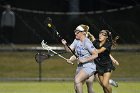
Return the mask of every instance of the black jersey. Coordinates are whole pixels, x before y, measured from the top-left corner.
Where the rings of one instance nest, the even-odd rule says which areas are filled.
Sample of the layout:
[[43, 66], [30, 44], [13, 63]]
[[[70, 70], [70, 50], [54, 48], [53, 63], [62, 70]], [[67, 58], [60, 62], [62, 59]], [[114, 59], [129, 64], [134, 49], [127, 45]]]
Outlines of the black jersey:
[[112, 43], [108, 41], [104, 42], [106, 43], [101, 46], [100, 45], [100, 41], [98, 40], [94, 40], [93, 42], [93, 46], [94, 45], [96, 49], [101, 49], [99, 48], [104, 47], [107, 49], [103, 52], [98, 54], [98, 56], [95, 60], [95, 63], [102, 66], [105, 66], [109, 64], [112, 64], [112, 61], [109, 55], [110, 55], [110, 54]]

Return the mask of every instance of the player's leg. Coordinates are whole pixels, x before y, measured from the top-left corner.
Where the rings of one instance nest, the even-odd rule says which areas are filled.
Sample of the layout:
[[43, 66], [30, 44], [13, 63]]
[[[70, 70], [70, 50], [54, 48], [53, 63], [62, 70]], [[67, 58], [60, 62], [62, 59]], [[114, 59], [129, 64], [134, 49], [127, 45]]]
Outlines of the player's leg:
[[106, 93], [112, 93], [112, 89], [109, 83], [109, 80], [111, 76], [111, 72], [107, 72], [103, 74], [103, 79], [102, 83], [104, 88], [105, 88]]
[[99, 78], [97, 79], [100, 85], [102, 86], [104, 93], [108, 93], [104, 86], [103, 85], [103, 80], [104, 78], [102, 74], [98, 74], [95, 76]]
[[90, 76], [82, 69], [83, 70], [79, 71], [80, 72], [76, 75], [74, 80], [75, 88], [76, 93], [83, 93], [83, 82]]
[[86, 81], [87, 89], [88, 93], [95, 93], [93, 89], [93, 84], [95, 76], [93, 75], [89, 77]]
[[[110, 79], [109, 82], [109, 84], [115, 87], [118, 87], [118, 82], [114, 81], [116, 80]], [[101, 83], [98, 77], [98, 73], [97, 73], [94, 75], [99, 84], [101, 85]]]

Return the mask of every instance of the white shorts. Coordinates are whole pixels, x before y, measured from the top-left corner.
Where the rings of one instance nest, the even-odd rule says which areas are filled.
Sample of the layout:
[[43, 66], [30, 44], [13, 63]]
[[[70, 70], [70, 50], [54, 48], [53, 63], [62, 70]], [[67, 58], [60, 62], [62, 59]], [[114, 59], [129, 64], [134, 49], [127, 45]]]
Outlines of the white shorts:
[[93, 75], [96, 71], [96, 66], [94, 62], [86, 62], [88, 63], [78, 64], [77, 70], [76, 68], [76, 73], [77, 75], [80, 71], [81, 70], [83, 69], [89, 76]]

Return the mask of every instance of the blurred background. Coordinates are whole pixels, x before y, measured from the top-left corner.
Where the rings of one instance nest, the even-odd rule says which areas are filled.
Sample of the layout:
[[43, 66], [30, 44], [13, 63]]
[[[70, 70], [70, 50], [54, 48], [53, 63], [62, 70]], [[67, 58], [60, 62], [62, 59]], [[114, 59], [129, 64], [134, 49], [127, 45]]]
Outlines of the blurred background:
[[[76, 26], [80, 24], [86, 24], [90, 26], [90, 32], [96, 37], [98, 37], [98, 32], [102, 29], [108, 29], [112, 32], [113, 36], [119, 36], [118, 45], [116, 49], [113, 49], [112, 55], [120, 62], [120, 66], [114, 71], [113, 78], [120, 80], [140, 80], [139, 57], [140, 59], [140, 1], [138, 0], [40, 0], [0, 0], [0, 19], [1, 25], [0, 32], [0, 80], [35, 80], [41, 77], [45, 80], [49, 78], [49, 79], [58, 78], [69, 79], [73, 78], [76, 66], [71, 66], [65, 63], [65, 61], [57, 56], [54, 56], [46, 60], [40, 64], [35, 62], [35, 54], [39, 52], [49, 52], [45, 51], [41, 48], [40, 41], [45, 40], [50, 45], [58, 52], [64, 52], [60, 40], [56, 36], [54, 32], [47, 26], [46, 21], [48, 17], [52, 18], [52, 22], [56, 27], [57, 31], [67, 40], [69, 44], [74, 40], [74, 34], [73, 32]], [[2, 20], [4, 13], [7, 4], [11, 5], [11, 10], [10, 14], [14, 16], [14, 25], [10, 26], [13, 30], [8, 33], [2, 31], [6, 30], [2, 24]], [[63, 53], [63, 55], [68, 58], [72, 55], [68, 53]], [[9, 27], [9, 20], [8, 23], [8, 29]]]
[[41, 0], [43, 1], [35, 0], [26, 1], [24, 0], [0, 0], [1, 7], [0, 9], [1, 15], [3, 10], [5, 10], [2, 6], [6, 4], [10, 4], [12, 8], [12, 10], [15, 14], [15, 19], [16, 19], [13, 39], [13, 43], [18, 44], [38, 44], [43, 39], [50, 43], [56, 43], [56, 41], [54, 37], [53, 39], [51, 34], [54, 34], [48, 30], [47, 25], [44, 24], [46, 18], [48, 17], [52, 18], [54, 24], [59, 32], [63, 35], [65, 39], [69, 40], [67, 41], [73, 40], [74, 36], [72, 35], [74, 35], [73, 31], [77, 25], [82, 24], [86, 24], [90, 26], [90, 32], [94, 34], [96, 37], [96, 35], [100, 29], [105, 28], [109, 29], [114, 35], [118, 35], [120, 36], [119, 43], [124, 44], [139, 44], [140, 42], [139, 32], [140, 28], [140, 11], [139, 0], [114, 0], [116, 1], [108, 0], [86, 0], [88, 1], [80, 0], [59, 0], [61, 1], [55, 0]]

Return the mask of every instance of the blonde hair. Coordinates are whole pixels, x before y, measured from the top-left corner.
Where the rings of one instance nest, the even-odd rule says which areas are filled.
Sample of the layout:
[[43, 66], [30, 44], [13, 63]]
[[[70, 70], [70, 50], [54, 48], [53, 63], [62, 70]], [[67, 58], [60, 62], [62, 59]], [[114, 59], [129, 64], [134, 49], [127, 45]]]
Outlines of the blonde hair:
[[87, 37], [88, 38], [89, 38], [92, 43], [95, 39], [93, 35], [89, 32], [86, 33]]
[[84, 30], [86, 32], [90, 31], [89, 30], [89, 26], [87, 25], [82, 24], [80, 25]]
[[90, 39], [90, 40], [92, 43], [95, 39], [93, 35], [89, 32], [89, 26], [87, 25], [81, 24], [80, 26], [83, 28], [85, 33], [86, 33], [86, 37]]

